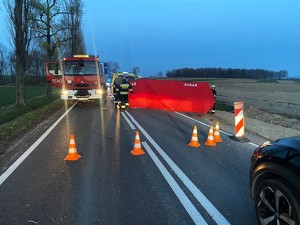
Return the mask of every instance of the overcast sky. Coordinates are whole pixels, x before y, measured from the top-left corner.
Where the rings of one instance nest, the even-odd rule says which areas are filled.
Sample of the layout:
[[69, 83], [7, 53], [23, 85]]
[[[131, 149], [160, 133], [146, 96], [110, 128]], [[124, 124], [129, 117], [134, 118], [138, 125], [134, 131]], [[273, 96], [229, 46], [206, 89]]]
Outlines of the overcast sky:
[[[83, 27], [88, 54], [98, 54], [103, 61], [118, 61], [122, 71], [130, 71], [135, 66], [139, 66], [143, 76], [157, 75], [159, 71], [164, 73], [168, 70], [187, 67], [191, 68], [212, 67], [256, 69], [257, 68], [277, 71], [287, 69], [290, 77], [300, 77], [300, 0], [84, 0], [84, 5]], [[0, 42], [2, 42], [2, 36], [3, 18], [1, 18]]]
[[207, 67], [242, 68], [253, 69], [258, 68], [277, 71], [284, 69], [289, 70], [289, 76], [300, 76], [300, 0], [133, 0], [129, 1], [105, 0], [84, 0], [85, 10], [84, 21], [85, 39], [88, 51], [95, 51], [100, 54], [103, 60], [118, 61], [122, 70], [130, 70], [134, 66], [139, 66], [143, 75], [156, 75], [160, 70], [164, 73], [168, 70], [187, 67], [194, 68]]

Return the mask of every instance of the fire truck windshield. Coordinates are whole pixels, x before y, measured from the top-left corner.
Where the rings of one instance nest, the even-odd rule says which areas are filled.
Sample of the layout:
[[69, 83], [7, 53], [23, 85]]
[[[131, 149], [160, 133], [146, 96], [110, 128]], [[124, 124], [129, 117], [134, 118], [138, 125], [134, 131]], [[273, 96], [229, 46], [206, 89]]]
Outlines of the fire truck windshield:
[[95, 61], [72, 61], [68, 62], [65, 62], [64, 65], [64, 75], [67, 76], [72, 76], [77, 75], [75, 76], [81, 75], [85, 76], [92, 75], [96, 75], [97, 73], [97, 65], [95, 62]]

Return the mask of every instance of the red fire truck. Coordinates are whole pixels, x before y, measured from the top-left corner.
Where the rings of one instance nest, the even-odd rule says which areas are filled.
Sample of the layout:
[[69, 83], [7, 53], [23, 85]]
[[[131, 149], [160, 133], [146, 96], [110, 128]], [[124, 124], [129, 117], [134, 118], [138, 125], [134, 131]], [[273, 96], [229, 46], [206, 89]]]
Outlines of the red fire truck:
[[75, 55], [72, 57], [64, 58], [56, 62], [46, 62], [46, 72], [47, 82], [51, 85], [62, 90], [61, 95], [61, 99], [67, 100], [71, 100], [88, 101], [93, 100], [97, 102], [104, 96], [105, 88], [105, 82], [103, 77], [102, 68], [98, 56], [80, 55]]

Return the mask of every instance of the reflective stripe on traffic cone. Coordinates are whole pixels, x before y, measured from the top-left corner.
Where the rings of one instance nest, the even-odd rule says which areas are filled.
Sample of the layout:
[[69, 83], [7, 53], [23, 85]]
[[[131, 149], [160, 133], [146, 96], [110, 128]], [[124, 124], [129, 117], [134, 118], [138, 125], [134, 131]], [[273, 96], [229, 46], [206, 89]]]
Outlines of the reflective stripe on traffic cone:
[[73, 133], [70, 137], [69, 152], [67, 156], [66, 155], [65, 160], [69, 160], [74, 161], [78, 160], [81, 156], [77, 153], [75, 141]]
[[197, 128], [197, 126], [194, 126], [194, 127], [191, 140], [189, 144], [188, 145], [188, 146], [193, 147], [199, 147], [200, 145], [198, 141]]
[[139, 134], [139, 133], [137, 130], [136, 133], [134, 143], [134, 148], [130, 153], [133, 155], [141, 155], [146, 153], [142, 150], [141, 145]]
[[219, 124], [217, 121], [216, 124], [214, 131], [214, 141], [217, 142], [222, 142], [222, 140], [220, 136], [220, 133]]
[[213, 132], [213, 128], [211, 125], [210, 127], [207, 140], [205, 143], [205, 145], [210, 146], [216, 146], [216, 144], [214, 140]]

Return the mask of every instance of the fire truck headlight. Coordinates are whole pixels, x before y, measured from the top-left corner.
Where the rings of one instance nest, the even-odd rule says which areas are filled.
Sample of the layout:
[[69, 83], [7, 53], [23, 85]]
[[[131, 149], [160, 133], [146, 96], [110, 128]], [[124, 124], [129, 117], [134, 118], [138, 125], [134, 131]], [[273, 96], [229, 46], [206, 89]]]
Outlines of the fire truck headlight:
[[102, 89], [96, 89], [96, 94], [103, 94], [103, 93]]
[[69, 95], [71, 93], [67, 90], [63, 90], [62, 93], [64, 95]]

